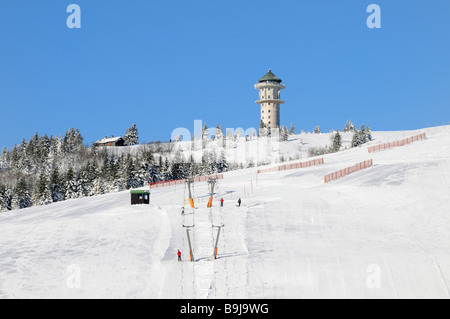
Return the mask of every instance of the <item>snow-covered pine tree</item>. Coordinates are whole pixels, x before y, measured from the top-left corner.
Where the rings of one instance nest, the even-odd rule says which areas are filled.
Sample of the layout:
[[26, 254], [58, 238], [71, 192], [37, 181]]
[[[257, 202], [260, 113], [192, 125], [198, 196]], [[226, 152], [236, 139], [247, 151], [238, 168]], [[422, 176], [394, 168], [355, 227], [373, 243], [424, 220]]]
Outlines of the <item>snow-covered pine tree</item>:
[[[83, 142], [83, 138], [80, 133], [78, 129], [70, 128], [66, 133], [63, 141], [62, 142], [62, 150], [67, 154], [71, 154], [76, 153], [80, 151], [84, 148]], [[53, 148], [55, 149], [51, 150], [56, 154], [58, 153], [60, 138], [55, 138], [53, 142], [54, 142]]]
[[219, 156], [217, 163], [217, 167], [218, 173], [228, 172], [228, 165], [226, 157], [225, 152], [226, 151], [222, 150]]
[[94, 181], [94, 195], [102, 195], [106, 193], [105, 178], [100, 174], [98, 174], [98, 175]]
[[317, 125], [314, 130], [315, 135], [316, 134], [320, 134], [321, 132], [320, 126]]
[[353, 134], [351, 145], [352, 148], [357, 147], [362, 144], [361, 135], [359, 131], [357, 130], [355, 130], [355, 132]]
[[12, 199], [12, 209], [22, 209], [27, 208], [32, 206], [32, 202], [31, 191], [29, 186], [26, 181], [25, 177], [21, 177], [18, 181], [14, 189]]
[[191, 154], [188, 165], [188, 168], [187, 177], [194, 177], [199, 175], [200, 168], [198, 164], [196, 163], [193, 155]]
[[290, 135], [295, 135], [295, 127], [293, 122], [292, 122], [290, 127], [289, 134]]
[[42, 173], [43, 172], [48, 173], [50, 167], [46, 164], [48, 164], [48, 158], [50, 150], [50, 140], [46, 134], [44, 136], [40, 138], [37, 144], [37, 153], [38, 171]]
[[287, 128], [288, 127], [282, 126], [280, 130], [280, 140], [283, 141], [288, 141], [289, 137], [289, 132]]
[[209, 159], [208, 152], [206, 151], [202, 154], [201, 163], [199, 166], [199, 175], [209, 175], [210, 170], [210, 166], [208, 160]]
[[215, 150], [214, 149], [210, 152], [209, 152], [207, 156], [208, 156], [209, 170], [208, 174], [210, 175], [213, 174], [217, 174], [218, 172], [218, 165], [217, 154]]
[[182, 137], [179, 133], [172, 141], [174, 143], [180, 142], [182, 141]]
[[49, 182], [47, 177], [45, 173], [41, 172], [37, 184], [37, 189], [35, 193], [34, 200], [35, 205], [40, 206], [51, 204], [53, 201], [51, 191], [49, 187]]
[[86, 197], [90, 196], [91, 191], [93, 187], [93, 181], [90, 180], [89, 168], [90, 164], [88, 161], [87, 164], [81, 168], [78, 174], [77, 181], [78, 179], [78, 196], [76, 197]]
[[356, 127], [355, 126], [352, 122], [351, 120], [348, 120], [345, 125], [344, 128], [344, 133], [349, 132], [354, 132], [356, 131]]
[[201, 132], [202, 148], [204, 149], [207, 145], [208, 141], [210, 137], [209, 134], [209, 130], [206, 122], [205, 122]]
[[0, 156], [0, 170], [8, 168], [10, 163], [10, 155], [9, 151], [5, 145], [2, 150], [2, 152]]
[[13, 192], [10, 187], [9, 187], [6, 185], [0, 184], [0, 212], [10, 211], [12, 208], [12, 198]]
[[136, 167], [133, 158], [128, 154], [125, 173], [125, 184], [126, 189], [134, 189], [140, 187], [141, 187], [141, 185], [138, 179]]
[[120, 178], [119, 170], [120, 166], [119, 162], [113, 158], [109, 158], [106, 179], [106, 184], [105, 189], [106, 187], [107, 192], [113, 192], [117, 191], [117, 183]]
[[70, 166], [67, 171], [64, 180], [65, 192], [66, 190], [65, 197], [67, 199], [71, 199], [76, 198], [79, 196], [78, 191], [78, 185], [77, 176], [74, 172], [73, 168]]
[[258, 137], [266, 137], [270, 136], [270, 130], [263, 121], [262, 119], [260, 122], [260, 125], [258, 133]]
[[93, 160], [90, 164], [88, 168], [88, 174], [91, 185], [91, 190], [89, 194], [89, 196], [94, 196], [99, 194], [98, 191], [99, 191], [98, 186], [99, 185], [97, 179], [98, 179], [100, 174], [99, 173], [98, 164], [97, 166], [96, 160]]
[[360, 131], [356, 130], [355, 131], [353, 135], [352, 142], [352, 147], [357, 147], [372, 140], [372, 137], [370, 131], [367, 130], [363, 124]]
[[337, 152], [341, 149], [342, 145], [342, 138], [338, 129], [335, 134], [332, 137], [332, 143], [331, 152]]
[[215, 141], [219, 142], [219, 146], [224, 147], [225, 145], [225, 137], [222, 128], [218, 123], [215, 130], [214, 141]]
[[59, 171], [57, 167], [55, 167], [52, 171], [49, 182], [49, 187], [51, 194], [52, 201], [55, 203], [57, 202], [64, 201], [65, 199], [64, 179], [60, 176]]
[[364, 138], [366, 142], [372, 141], [373, 139], [371, 133], [370, 127], [368, 126], [367, 126], [364, 131]]
[[125, 134], [124, 139], [126, 145], [130, 146], [139, 144], [139, 142], [138, 131], [135, 123], [133, 123], [131, 127], [128, 128]]

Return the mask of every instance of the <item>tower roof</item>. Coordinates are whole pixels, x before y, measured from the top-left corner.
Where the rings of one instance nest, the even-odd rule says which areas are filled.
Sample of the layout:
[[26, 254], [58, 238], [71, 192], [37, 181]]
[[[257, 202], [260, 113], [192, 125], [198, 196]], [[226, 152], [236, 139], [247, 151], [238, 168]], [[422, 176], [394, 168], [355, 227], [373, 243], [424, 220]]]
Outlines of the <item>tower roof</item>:
[[270, 69], [269, 69], [268, 73], [261, 78], [258, 82], [270, 81], [274, 81], [280, 83], [282, 82], [282, 80], [278, 78], [275, 74], [274, 75]]

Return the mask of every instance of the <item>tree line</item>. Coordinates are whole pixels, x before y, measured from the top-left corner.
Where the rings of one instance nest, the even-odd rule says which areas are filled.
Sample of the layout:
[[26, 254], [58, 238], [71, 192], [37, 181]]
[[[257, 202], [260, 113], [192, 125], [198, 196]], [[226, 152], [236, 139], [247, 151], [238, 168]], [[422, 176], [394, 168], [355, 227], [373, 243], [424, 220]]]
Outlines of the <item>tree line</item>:
[[[29, 141], [23, 139], [22, 144], [14, 146], [10, 151], [5, 146], [0, 156], [0, 211], [6, 211], [50, 204], [70, 199], [86, 197], [142, 187], [152, 182], [168, 180], [182, 179], [192, 176], [206, 175], [225, 172], [229, 169], [224, 153], [217, 154], [213, 151], [205, 151], [200, 162], [196, 163], [192, 158], [188, 160], [184, 159], [180, 150], [174, 150], [172, 145], [155, 144], [151, 145], [144, 145], [133, 155], [125, 150], [116, 154], [104, 148], [99, 148], [94, 145], [90, 147], [83, 144], [83, 138], [78, 129], [69, 129], [64, 137], [40, 136], [36, 133]], [[133, 132], [132, 139], [136, 142]]]

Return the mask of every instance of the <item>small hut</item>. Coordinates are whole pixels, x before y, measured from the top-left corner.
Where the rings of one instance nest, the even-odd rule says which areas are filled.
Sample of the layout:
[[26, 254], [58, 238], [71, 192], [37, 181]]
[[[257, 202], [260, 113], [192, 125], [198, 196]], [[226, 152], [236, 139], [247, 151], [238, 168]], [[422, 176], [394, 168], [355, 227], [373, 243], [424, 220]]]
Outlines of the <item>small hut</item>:
[[148, 204], [150, 204], [150, 191], [146, 190], [131, 190], [131, 205]]
[[123, 138], [121, 137], [116, 137], [112, 136], [109, 138], [105, 137], [104, 139], [99, 140], [94, 143], [95, 145], [100, 147], [103, 146], [124, 146], [125, 143]]

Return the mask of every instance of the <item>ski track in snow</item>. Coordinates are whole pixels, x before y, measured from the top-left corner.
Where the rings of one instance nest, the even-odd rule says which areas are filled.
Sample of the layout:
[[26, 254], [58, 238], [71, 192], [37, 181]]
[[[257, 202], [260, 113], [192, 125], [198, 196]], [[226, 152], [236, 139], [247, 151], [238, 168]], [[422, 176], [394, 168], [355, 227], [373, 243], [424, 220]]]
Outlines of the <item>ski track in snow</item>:
[[[207, 183], [197, 183], [194, 188], [196, 209], [186, 208], [186, 216], [180, 216], [186, 192], [182, 186], [152, 190], [150, 206], [129, 206], [129, 192], [68, 201], [47, 206], [0, 214], [0, 298], [285, 298], [450, 298], [450, 216], [450, 188], [450, 126], [422, 130], [428, 135], [426, 140], [390, 150], [369, 154], [366, 146], [325, 156], [325, 165], [315, 167], [257, 175], [256, 168], [227, 173], [224, 180], [219, 181], [212, 209], [207, 208]], [[374, 166], [331, 183], [323, 184], [323, 175], [374, 158]], [[370, 145], [416, 135], [420, 131], [405, 132], [372, 132], [376, 140]], [[190, 263], [186, 232], [182, 225], [195, 225], [191, 235], [196, 263]], [[80, 269], [80, 287], [68, 287], [73, 264]], [[211, 227], [223, 223], [217, 260], [213, 259], [216, 230]], [[379, 288], [371, 288], [367, 284], [374, 274], [370, 269], [378, 269]], [[179, 248], [183, 254], [183, 262], [177, 262], [176, 252]], [[310, 144], [314, 144], [314, 134], [304, 138]], [[221, 196], [225, 199], [224, 209], [218, 207]], [[243, 201], [242, 208], [236, 205], [239, 196]], [[243, 194], [244, 186], [250, 196]]]

